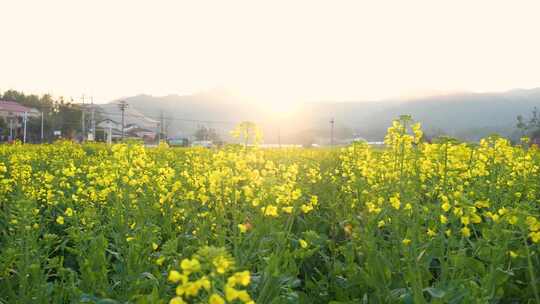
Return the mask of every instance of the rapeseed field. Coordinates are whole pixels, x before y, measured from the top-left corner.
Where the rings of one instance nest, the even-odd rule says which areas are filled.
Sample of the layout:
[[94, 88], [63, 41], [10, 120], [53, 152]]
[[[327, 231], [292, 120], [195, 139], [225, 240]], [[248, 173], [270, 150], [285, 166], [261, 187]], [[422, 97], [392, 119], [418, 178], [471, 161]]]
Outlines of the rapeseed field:
[[333, 149], [263, 149], [236, 144], [217, 149], [160, 147], [148, 148], [135, 144], [77, 144], [68, 142], [40, 145], [0, 145], [0, 303], [247, 303], [540, 303], [540, 152], [524, 140], [516, 145], [494, 135], [475, 144], [461, 143], [448, 139], [430, 143], [423, 141], [421, 126], [406, 120], [396, 120], [385, 138], [386, 149], [374, 150], [364, 142]]

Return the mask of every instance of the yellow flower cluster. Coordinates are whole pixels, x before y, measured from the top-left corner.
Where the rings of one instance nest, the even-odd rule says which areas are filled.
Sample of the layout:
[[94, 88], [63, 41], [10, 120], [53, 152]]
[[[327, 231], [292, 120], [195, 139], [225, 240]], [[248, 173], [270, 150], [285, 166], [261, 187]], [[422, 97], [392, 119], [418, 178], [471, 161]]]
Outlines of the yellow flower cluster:
[[242, 303], [251, 304], [255, 303], [247, 291], [239, 288], [246, 287], [251, 283], [251, 277], [249, 271], [234, 272], [235, 264], [234, 260], [223, 248], [209, 247], [202, 247], [190, 260], [189, 258], [183, 259], [180, 263], [180, 270], [170, 270], [168, 276], [168, 280], [173, 283], [178, 284], [176, 288], [176, 296], [170, 300], [170, 304], [176, 304], [187, 303], [192, 300], [200, 300], [207, 299], [208, 303], [213, 304], [232, 302], [239, 299]]
[[[385, 139], [386, 149], [382, 151], [375, 151], [365, 143], [358, 143], [343, 149], [340, 157], [341, 165], [334, 175], [336, 180], [341, 179], [341, 189], [343, 193], [349, 193], [348, 200], [350, 206], [362, 213], [366, 212], [377, 228], [393, 229], [398, 227], [389, 226], [393, 217], [409, 217], [416, 214], [422, 218], [421, 222], [428, 238], [435, 238], [440, 230], [449, 238], [453, 231], [465, 238], [482, 237], [478, 231], [487, 227], [494, 229], [504, 224], [516, 232], [521, 231], [520, 223], [528, 223], [528, 238], [534, 243], [540, 242], [540, 232], [534, 221], [538, 215], [530, 211], [537, 210], [536, 201], [540, 188], [532, 181], [540, 174], [537, 148], [524, 149], [520, 146], [513, 147], [508, 140], [498, 137], [491, 137], [481, 140], [477, 147], [447, 139], [436, 143], [425, 143], [420, 125], [412, 122], [410, 117], [405, 116], [393, 122]], [[384, 210], [394, 210], [398, 213], [389, 213]], [[403, 238], [404, 244], [409, 242], [407, 238]]]
[[529, 235], [531, 239], [534, 243], [536, 243], [540, 242], [540, 221], [535, 218], [531, 216], [526, 217], [526, 222], [528, 226], [529, 231], [530, 231]]

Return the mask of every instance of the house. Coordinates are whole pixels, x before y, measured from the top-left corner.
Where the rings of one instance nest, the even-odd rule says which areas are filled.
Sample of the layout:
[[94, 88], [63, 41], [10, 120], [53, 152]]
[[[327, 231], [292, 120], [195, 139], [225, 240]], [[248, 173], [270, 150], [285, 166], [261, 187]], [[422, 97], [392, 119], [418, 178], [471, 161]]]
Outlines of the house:
[[9, 138], [11, 139], [19, 137], [23, 133], [24, 123], [24, 118], [37, 117], [41, 117], [41, 112], [36, 109], [27, 107], [20, 104], [16, 102], [10, 101], [6, 101], [0, 100], [0, 120], [4, 120], [3, 121], [9, 130]]
[[[99, 116], [103, 118], [96, 126], [96, 139], [99, 140], [115, 141], [121, 139], [123, 134], [125, 138], [132, 138], [143, 139], [145, 143], [149, 144], [157, 141], [158, 134], [160, 127], [159, 121], [147, 117], [142, 113], [130, 106], [124, 109], [122, 113], [117, 101], [112, 103], [97, 105], [97, 112]], [[124, 133], [122, 130], [122, 116], [124, 123]]]
[[135, 124], [131, 124], [125, 127], [125, 136], [129, 138], [141, 138], [145, 144], [153, 144], [157, 141], [157, 137], [158, 135], [156, 130], [152, 130], [145, 128], [139, 127], [139, 126]]
[[0, 100], [0, 117], [6, 117], [10, 115], [21, 115], [21, 116], [26, 112], [29, 117], [39, 117], [42, 113], [36, 109], [27, 107], [20, 104], [16, 102], [10, 101], [6, 101]]
[[121, 132], [122, 127], [120, 123], [108, 118], [107, 118], [96, 124], [96, 140], [101, 140], [105, 141], [110, 142], [120, 139], [122, 135], [122, 130]]
[[[121, 123], [116, 121], [109, 118], [107, 118], [96, 124], [97, 138], [109, 142], [120, 140], [122, 137], [122, 127]], [[137, 124], [132, 123], [124, 126], [124, 134], [123, 134], [125, 138], [138, 138], [143, 139], [145, 143], [150, 143], [156, 141], [157, 133], [156, 131], [138, 126]]]
[[530, 137], [530, 141], [529, 144], [532, 145], [537, 145], [535, 146], [540, 147], [540, 130], [536, 130], [536, 131], [532, 133]]
[[19, 104], [19, 103], [11, 101], [6, 101], [0, 100], [0, 117], [6, 121], [10, 119], [20, 118], [22, 119], [26, 113], [27, 117], [41, 117], [41, 112], [36, 109], [27, 107]]

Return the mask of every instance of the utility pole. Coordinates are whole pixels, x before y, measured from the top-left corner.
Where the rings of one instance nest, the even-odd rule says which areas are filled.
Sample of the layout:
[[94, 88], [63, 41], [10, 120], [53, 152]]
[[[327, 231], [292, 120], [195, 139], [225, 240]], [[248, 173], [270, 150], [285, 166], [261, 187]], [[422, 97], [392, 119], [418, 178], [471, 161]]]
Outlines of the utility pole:
[[11, 116], [9, 121], [10, 135], [10, 140], [12, 141], [14, 140], [13, 135], [14, 131], [13, 133], [13, 117]]
[[128, 104], [124, 100], [120, 101], [119, 106], [121, 113], [121, 123], [122, 127], [121, 138], [123, 141], [125, 134], [124, 135], [125, 128], [125, 111], [128, 106]]
[[163, 119], [164, 128], [163, 132], [164, 136], [164, 138], [167, 138], [168, 136], [169, 121], [165, 116]]
[[95, 141], [96, 139], [96, 129], [95, 112], [95, 107], [93, 101], [93, 95], [91, 98], [91, 124], [92, 136], [92, 140]]
[[82, 126], [82, 142], [86, 141], [85, 140], [86, 135], [85, 120], [85, 96], [83, 93], [82, 98], [82, 122], [81, 120]]
[[331, 146], [335, 145], [334, 144], [334, 125], [335, 121], [333, 117], [330, 121], [331, 127]]
[[158, 147], [160, 145], [161, 137], [161, 131], [160, 133], [161, 124], [158, 122], [156, 125], [156, 131], [157, 139], [157, 143]]
[[107, 141], [108, 145], [111, 145], [112, 143], [112, 124], [110, 121], [109, 124], [107, 137]]
[[280, 129], [282, 128], [278, 127], [278, 145], [280, 149], [281, 147], [281, 134]]
[[43, 109], [45, 108], [42, 108], [41, 115], [41, 143], [45, 142], [44, 141], [44, 116]]
[[26, 143], [27, 129], [27, 112], [24, 112], [23, 117], [23, 121], [24, 125], [23, 130], [23, 143]]
[[161, 138], [161, 134], [164, 134], [164, 115], [162, 110], [160, 113], [160, 125], [159, 134], [159, 138]]

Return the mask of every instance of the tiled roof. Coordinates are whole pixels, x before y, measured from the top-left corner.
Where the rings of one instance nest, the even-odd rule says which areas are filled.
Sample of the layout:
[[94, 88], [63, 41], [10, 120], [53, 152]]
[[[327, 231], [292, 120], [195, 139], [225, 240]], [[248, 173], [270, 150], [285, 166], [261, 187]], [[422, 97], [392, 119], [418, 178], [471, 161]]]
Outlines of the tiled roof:
[[0, 112], [5, 112], [20, 113], [29, 112], [27, 113], [33, 112], [36, 110], [34, 109], [23, 106], [18, 103], [10, 101], [4, 101], [0, 100]]

